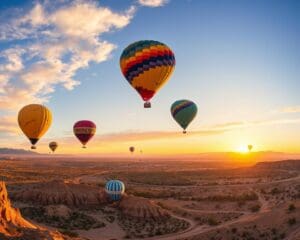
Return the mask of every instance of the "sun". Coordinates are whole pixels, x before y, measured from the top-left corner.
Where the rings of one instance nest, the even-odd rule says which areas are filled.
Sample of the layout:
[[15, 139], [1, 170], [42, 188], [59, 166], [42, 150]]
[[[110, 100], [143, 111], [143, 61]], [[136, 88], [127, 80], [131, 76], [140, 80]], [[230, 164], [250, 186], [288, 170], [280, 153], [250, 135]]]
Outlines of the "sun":
[[237, 152], [245, 154], [249, 152], [248, 147], [246, 145], [242, 145], [240, 146], [236, 149], [236, 153]]

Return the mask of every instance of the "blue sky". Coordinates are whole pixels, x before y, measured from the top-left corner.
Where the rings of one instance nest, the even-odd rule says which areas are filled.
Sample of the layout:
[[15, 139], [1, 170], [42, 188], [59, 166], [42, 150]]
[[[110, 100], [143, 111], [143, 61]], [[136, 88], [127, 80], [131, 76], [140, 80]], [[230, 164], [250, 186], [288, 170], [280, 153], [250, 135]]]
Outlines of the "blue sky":
[[[181, 131], [169, 113], [170, 105], [177, 99], [185, 98], [190, 99], [197, 103], [199, 110], [198, 115], [190, 127], [190, 131], [215, 130], [225, 130], [230, 132], [208, 137], [195, 134], [184, 140], [178, 138], [174, 139], [174, 147], [193, 142], [206, 146], [196, 151], [219, 151], [232, 150], [239, 144], [246, 144], [250, 141], [254, 141], [260, 150], [270, 149], [296, 152], [300, 147], [296, 137], [300, 131], [300, 69], [300, 59], [299, 40], [300, 30], [299, 1], [255, 0], [216, 0], [148, 1], [149, 5], [159, 2], [158, 7], [146, 6], [136, 1], [0, 1], [0, 18], [5, 24], [1, 27], [2, 32], [9, 32], [13, 25], [15, 30], [23, 29], [23, 36], [7, 35], [0, 40], [0, 51], [24, 48], [27, 52], [20, 57], [24, 68], [16, 68], [8, 81], [22, 91], [22, 84], [32, 85], [44, 82], [42, 90], [25, 86], [29, 98], [19, 98], [4, 88], [2, 96], [17, 102], [10, 107], [5, 107], [6, 103], [0, 99], [2, 123], [10, 124], [11, 128], [2, 127], [3, 138], [7, 139], [6, 131], [12, 144], [17, 142], [22, 146], [27, 143], [11, 121], [22, 104], [34, 101], [42, 101], [45, 96], [49, 99], [43, 102], [52, 110], [54, 117], [53, 125], [45, 137], [45, 143], [50, 139], [57, 138], [70, 144], [73, 140], [68, 139], [72, 134], [72, 124], [79, 119], [91, 119], [98, 125], [98, 135], [141, 133], [141, 141], [152, 146], [151, 151], [155, 151], [155, 145], [152, 141], [157, 140], [160, 145], [168, 144], [158, 136], [149, 142], [143, 139], [142, 132]], [[122, 51], [128, 44], [141, 39], [152, 39], [166, 43], [174, 51], [176, 59], [176, 69], [170, 80], [152, 100], [152, 109], [145, 110], [138, 95], [129, 85], [120, 72], [119, 57]], [[81, 65], [72, 74], [71, 80], [67, 78], [63, 84], [58, 78], [62, 75], [54, 73], [54, 79], [47, 83], [48, 73], [39, 72], [40, 81], [27, 73], [29, 69], [46, 56], [41, 49], [27, 51], [34, 45], [53, 48], [53, 33], [59, 33], [66, 45], [72, 39], [72, 44], [82, 44], [92, 38], [114, 45], [114, 49], [96, 59], [90, 56], [85, 64], [83, 58], [80, 59]], [[76, 15], [78, 21], [96, 21], [97, 16], [80, 18], [80, 10], [83, 3], [101, 15], [104, 8], [112, 12], [111, 22], [107, 21], [108, 27], [104, 32], [100, 21], [88, 40], [59, 28], [65, 24], [55, 18], [61, 10], [74, 17], [74, 26], [67, 25], [73, 31], [76, 27]], [[44, 16], [31, 20], [39, 14], [31, 14], [38, 4]], [[71, 90], [65, 88], [64, 83], [68, 84], [74, 80], [81, 82]], [[60, 60], [68, 64], [69, 55], [65, 54]], [[0, 65], [4, 66], [8, 61], [0, 57]], [[92, 55], [95, 45], [86, 46]], [[8, 68], [0, 67], [0, 75]], [[71, 11], [77, 6], [76, 14]], [[34, 68], [30, 73], [37, 75]], [[21, 76], [28, 76], [24, 81]], [[44, 30], [51, 32], [45, 35]], [[278, 142], [273, 140], [279, 136]]]

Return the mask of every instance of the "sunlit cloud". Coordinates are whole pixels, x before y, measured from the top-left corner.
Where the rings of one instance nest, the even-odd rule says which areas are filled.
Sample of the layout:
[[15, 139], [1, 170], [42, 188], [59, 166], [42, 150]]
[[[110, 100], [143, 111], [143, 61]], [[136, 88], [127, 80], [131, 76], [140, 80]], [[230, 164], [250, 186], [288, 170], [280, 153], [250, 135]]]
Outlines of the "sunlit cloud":
[[280, 110], [279, 112], [284, 113], [300, 113], [300, 106], [288, 106], [290, 107], [286, 107]]
[[[144, 141], [160, 140], [169, 139], [167, 140], [176, 139], [182, 139], [182, 137], [188, 138], [191, 137], [201, 137], [219, 135], [239, 129], [241, 129], [258, 126], [278, 125], [283, 124], [300, 124], [300, 119], [280, 119], [278, 120], [266, 120], [262, 121], [242, 122], [242, 121], [223, 123], [217, 124], [205, 127], [199, 130], [189, 131], [185, 135], [180, 131], [144, 131], [146, 132], [138, 131], [128, 131], [115, 133], [111, 133], [99, 135], [96, 135], [93, 140], [94, 144], [104, 144], [116, 142], [120, 143], [124, 142], [125, 143], [129, 142]], [[74, 141], [74, 137], [69, 135], [72, 133], [68, 131], [68, 137], [63, 139], [64, 142], [69, 143]]]
[[0, 85], [1, 89], [0, 102], [0, 107], [4, 110], [15, 110], [19, 108], [23, 105], [31, 102], [42, 103], [47, 102], [56, 85], [60, 85], [69, 90], [71, 90], [80, 83], [75, 77], [78, 70], [88, 67], [91, 62], [100, 63], [109, 59], [116, 45], [107, 41], [102, 38], [102, 34], [123, 28], [129, 24], [135, 11], [135, 7], [130, 7], [125, 11], [120, 13], [115, 12], [108, 8], [100, 6], [96, 1], [72, 1], [59, 5], [54, 8], [50, 6], [50, 2], [46, 1], [42, 3], [37, 2], [32, 9], [20, 16], [15, 17], [6, 23], [0, 26], [0, 41], [11, 43], [17, 40], [21, 41], [20, 45], [8, 44], [9, 47], [0, 52]]
[[20, 130], [17, 125], [17, 121], [15, 117], [16, 116], [5, 116], [0, 118], [0, 132], [6, 134], [13, 136], [18, 135], [16, 134], [20, 133]]
[[164, 5], [168, 3], [169, 0], [138, 0], [139, 4], [143, 6], [152, 7], [159, 7]]

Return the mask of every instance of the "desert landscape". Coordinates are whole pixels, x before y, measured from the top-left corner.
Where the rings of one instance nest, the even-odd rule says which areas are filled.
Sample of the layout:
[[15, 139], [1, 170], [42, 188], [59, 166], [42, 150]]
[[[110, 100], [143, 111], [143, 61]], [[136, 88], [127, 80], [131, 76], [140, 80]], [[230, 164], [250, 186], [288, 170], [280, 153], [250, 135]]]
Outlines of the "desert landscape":
[[[91, 240], [118, 239], [195, 239], [213, 240], [230, 239], [288, 239], [293, 240], [300, 239], [300, 160], [287, 160], [272, 162], [261, 162], [248, 166], [237, 166], [210, 161], [182, 160], [134, 159], [76, 158], [72, 157], [33, 155], [23, 156], [11, 158], [5, 157], [0, 161], [2, 184], [1, 182], [2, 207], [7, 210], [1, 212], [1, 239], [87, 239]], [[111, 202], [104, 190], [104, 186], [108, 179], [121, 179], [126, 185], [126, 193], [119, 202]]]

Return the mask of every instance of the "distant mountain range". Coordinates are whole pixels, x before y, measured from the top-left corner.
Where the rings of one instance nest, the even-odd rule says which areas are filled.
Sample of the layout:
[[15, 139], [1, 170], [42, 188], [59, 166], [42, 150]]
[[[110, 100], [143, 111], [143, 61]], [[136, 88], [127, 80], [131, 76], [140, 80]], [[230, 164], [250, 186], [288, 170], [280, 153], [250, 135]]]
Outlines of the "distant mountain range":
[[21, 149], [5, 148], [0, 148], [0, 155], [35, 155], [39, 153], [37, 153], [32, 151]]
[[300, 171], [300, 160], [283, 160], [283, 161], [265, 162], [260, 162], [258, 163], [253, 167], [257, 168], [270, 169], [274, 169], [291, 170], [296, 170]]

